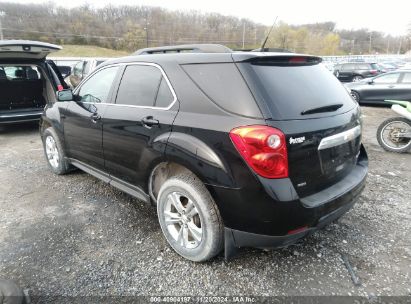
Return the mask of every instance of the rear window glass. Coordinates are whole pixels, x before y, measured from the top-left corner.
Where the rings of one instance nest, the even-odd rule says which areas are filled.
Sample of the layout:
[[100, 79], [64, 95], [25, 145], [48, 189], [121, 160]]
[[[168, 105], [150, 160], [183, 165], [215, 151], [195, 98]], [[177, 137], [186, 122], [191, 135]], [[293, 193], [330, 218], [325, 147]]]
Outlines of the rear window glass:
[[225, 110], [232, 113], [244, 116], [253, 117], [261, 117], [261, 113], [252, 95], [245, 82], [234, 63], [217, 63], [213, 64], [197, 64], [183, 65], [183, 68], [190, 77], [202, 92], [216, 104]]
[[372, 63], [371, 66], [372, 69], [378, 70], [379, 69], [379, 65], [375, 63]]
[[41, 79], [41, 74], [38, 69], [37, 66], [30, 66], [26, 65], [28, 66], [0, 66], [0, 78], [3, 80], [17, 81], [24, 80], [37, 80]]
[[[269, 108], [274, 119], [302, 119], [327, 116], [343, 113], [353, 108], [355, 103], [347, 91], [334, 75], [330, 73], [321, 64], [311, 65], [290, 66], [260, 65], [249, 63], [242, 63], [241, 65], [245, 73], [249, 73], [248, 81], [255, 82], [254, 88], [257, 89]], [[301, 113], [304, 111], [337, 104], [344, 105], [335, 111], [303, 115]]]

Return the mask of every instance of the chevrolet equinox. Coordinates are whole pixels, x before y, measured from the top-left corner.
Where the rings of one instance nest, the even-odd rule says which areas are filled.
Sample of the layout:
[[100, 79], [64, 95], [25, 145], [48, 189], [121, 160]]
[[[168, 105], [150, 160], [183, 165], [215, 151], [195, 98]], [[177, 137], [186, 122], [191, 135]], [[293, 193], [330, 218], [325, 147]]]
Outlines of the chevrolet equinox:
[[215, 256], [224, 249], [226, 259], [242, 247], [275, 248], [289, 245], [338, 218], [351, 208], [364, 188], [368, 165], [367, 154], [361, 142], [362, 125], [359, 106], [335, 77], [322, 66], [319, 57], [289, 53], [257, 52], [234, 52], [222, 45], [185, 45], [140, 50], [131, 56], [104, 62], [73, 90], [58, 91], [56, 101], [46, 104], [40, 126], [45, 154], [51, 170], [57, 174], [63, 174], [76, 167], [139, 199], [156, 205], [160, 226], [167, 241], [178, 254], [192, 261], [205, 261]]

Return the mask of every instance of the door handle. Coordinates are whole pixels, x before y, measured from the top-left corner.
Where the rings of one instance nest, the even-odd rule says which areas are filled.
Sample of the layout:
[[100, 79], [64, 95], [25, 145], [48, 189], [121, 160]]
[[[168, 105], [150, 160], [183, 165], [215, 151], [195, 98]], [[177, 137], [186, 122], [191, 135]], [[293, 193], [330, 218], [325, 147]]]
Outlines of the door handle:
[[153, 116], [148, 116], [144, 118], [141, 121], [144, 127], [149, 128], [150, 128], [155, 125], [159, 125], [159, 121], [153, 118]]
[[97, 123], [97, 120], [98, 122], [101, 118], [101, 117], [98, 113], [94, 113], [91, 115], [91, 119], [93, 123]]
[[394, 85], [389, 85], [388, 88], [394, 88], [396, 86]]

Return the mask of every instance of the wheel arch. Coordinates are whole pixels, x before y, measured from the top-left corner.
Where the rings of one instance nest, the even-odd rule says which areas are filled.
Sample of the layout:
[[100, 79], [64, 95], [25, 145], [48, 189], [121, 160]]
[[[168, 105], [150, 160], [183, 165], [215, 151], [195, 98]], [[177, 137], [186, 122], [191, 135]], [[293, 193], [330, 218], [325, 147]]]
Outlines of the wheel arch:
[[222, 157], [203, 141], [191, 135], [178, 132], [170, 132], [167, 142], [164, 159], [158, 161], [152, 167], [148, 181], [148, 192], [152, 200], [155, 202], [159, 189], [166, 179], [185, 171], [189, 171], [201, 180], [205, 185], [213, 185], [229, 187], [233, 185], [234, 182], [229, 170]]

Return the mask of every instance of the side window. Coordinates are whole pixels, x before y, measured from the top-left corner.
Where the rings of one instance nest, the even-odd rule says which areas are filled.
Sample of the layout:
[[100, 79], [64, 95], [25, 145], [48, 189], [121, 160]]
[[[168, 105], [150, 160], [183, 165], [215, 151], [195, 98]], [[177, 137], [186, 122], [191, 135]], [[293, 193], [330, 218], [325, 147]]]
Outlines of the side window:
[[370, 65], [366, 64], [357, 64], [356, 67], [356, 69], [361, 70], [367, 70], [371, 69]]
[[355, 69], [355, 65], [353, 64], [345, 64], [342, 66], [342, 70], [345, 71], [353, 70]]
[[142, 65], [129, 65], [126, 69], [123, 75], [118, 91], [116, 101], [117, 104], [121, 104], [139, 106], [149, 106], [166, 107], [172, 102], [173, 98], [172, 94], [160, 70], [156, 66]]
[[404, 73], [404, 76], [402, 80], [402, 83], [411, 83], [411, 73]]
[[399, 77], [399, 73], [391, 73], [393, 74], [388, 74], [375, 78], [374, 78], [373, 82], [376, 83], [388, 83], [388, 84], [392, 83], [396, 83]]
[[79, 62], [74, 66], [73, 70], [73, 74], [74, 76], [81, 77], [82, 75], [82, 71], [84, 62], [83, 64], [82, 60], [81, 62]]
[[94, 103], [107, 102], [108, 96], [114, 80], [119, 67], [115, 66], [116, 67], [109, 67], [101, 70], [96, 73], [87, 80], [81, 87], [79, 93], [82, 102], [92, 102]]
[[167, 83], [166, 79], [162, 76], [155, 103], [156, 108], [157, 107], [168, 107], [174, 99], [174, 97]]
[[82, 72], [83, 76], [84, 76], [88, 75], [91, 71], [91, 67], [92, 61], [90, 60], [91, 61], [86, 61], [84, 67], [83, 74]]

